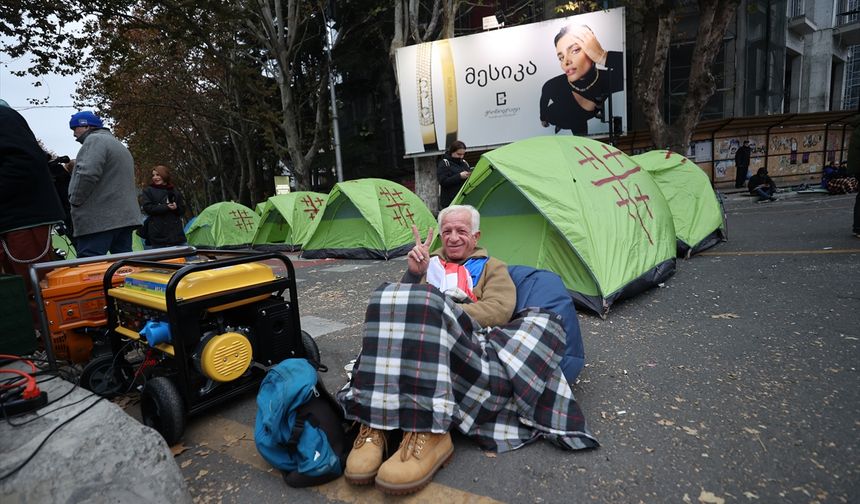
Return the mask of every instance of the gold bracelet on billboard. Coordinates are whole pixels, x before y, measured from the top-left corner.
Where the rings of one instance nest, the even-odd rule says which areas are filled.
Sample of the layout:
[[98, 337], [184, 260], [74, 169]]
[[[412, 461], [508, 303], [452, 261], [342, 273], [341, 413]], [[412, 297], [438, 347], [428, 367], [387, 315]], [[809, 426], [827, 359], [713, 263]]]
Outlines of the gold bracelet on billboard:
[[451, 145], [454, 141], [458, 139], [458, 116], [457, 97], [456, 78], [452, 52], [449, 40], [446, 39], [435, 42], [438, 51], [442, 75], [444, 94], [446, 137], [446, 147]]
[[433, 108], [432, 85], [432, 43], [428, 43], [419, 44], [417, 50], [416, 80], [417, 88], [418, 116], [422, 139], [425, 150], [431, 149], [436, 150], [437, 146]]

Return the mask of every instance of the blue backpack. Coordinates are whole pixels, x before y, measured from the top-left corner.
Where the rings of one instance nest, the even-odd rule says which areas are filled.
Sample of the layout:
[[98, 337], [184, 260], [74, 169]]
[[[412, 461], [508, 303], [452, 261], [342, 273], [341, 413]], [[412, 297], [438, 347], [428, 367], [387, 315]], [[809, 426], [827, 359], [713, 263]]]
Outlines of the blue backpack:
[[317, 370], [304, 358], [291, 358], [283, 361], [268, 371], [260, 387], [257, 397], [257, 412], [255, 430], [255, 444], [262, 457], [274, 467], [283, 471], [285, 480], [289, 486], [302, 487], [322, 484], [341, 476], [346, 453], [346, 446], [342, 415], [338, 406], [321, 384], [317, 386]]

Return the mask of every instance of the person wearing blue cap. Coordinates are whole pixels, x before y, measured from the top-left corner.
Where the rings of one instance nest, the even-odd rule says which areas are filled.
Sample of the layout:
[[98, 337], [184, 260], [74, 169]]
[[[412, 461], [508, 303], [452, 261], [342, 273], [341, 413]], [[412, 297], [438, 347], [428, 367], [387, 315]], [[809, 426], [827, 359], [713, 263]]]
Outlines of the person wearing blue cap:
[[134, 161], [128, 149], [105, 128], [101, 119], [91, 111], [81, 111], [72, 115], [69, 125], [76, 139], [82, 146], [76, 157], [76, 162], [69, 186], [69, 199], [74, 230], [77, 257], [87, 257], [112, 253], [130, 252], [132, 248], [132, 230], [140, 226], [141, 220], [134, 178]]

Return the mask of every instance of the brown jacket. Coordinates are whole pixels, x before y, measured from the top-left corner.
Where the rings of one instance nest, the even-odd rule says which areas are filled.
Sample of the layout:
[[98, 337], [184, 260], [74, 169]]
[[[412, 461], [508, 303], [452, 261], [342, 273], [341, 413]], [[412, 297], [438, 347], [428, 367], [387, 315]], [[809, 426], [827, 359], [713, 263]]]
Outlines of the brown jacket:
[[[460, 304], [464, 310], [484, 327], [489, 327], [503, 325], [510, 321], [516, 304], [516, 290], [505, 263], [488, 255], [485, 249], [477, 247], [469, 257], [489, 257], [477, 285], [473, 287], [473, 292], [478, 299], [477, 302]], [[445, 260], [449, 260], [439, 251], [435, 251], [432, 255], [437, 255]], [[403, 278], [403, 282], [410, 282], [410, 277], [408, 270]], [[420, 282], [426, 283], [426, 275], [421, 277]]]

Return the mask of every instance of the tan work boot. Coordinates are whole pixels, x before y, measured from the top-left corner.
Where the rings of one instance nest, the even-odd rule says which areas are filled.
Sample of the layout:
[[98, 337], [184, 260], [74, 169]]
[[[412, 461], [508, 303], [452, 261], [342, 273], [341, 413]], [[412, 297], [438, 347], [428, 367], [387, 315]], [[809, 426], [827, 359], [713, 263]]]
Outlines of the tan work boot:
[[362, 424], [359, 433], [347, 458], [344, 476], [349, 483], [356, 485], [367, 485], [373, 481], [382, 463], [384, 454], [386, 450], [386, 438], [384, 432]]
[[377, 488], [385, 493], [395, 495], [403, 495], [416, 492], [428, 484], [439, 469], [448, 463], [452, 456], [454, 449], [450, 433], [438, 434], [423, 432], [405, 432], [399, 448], [379, 469], [375, 480]]

